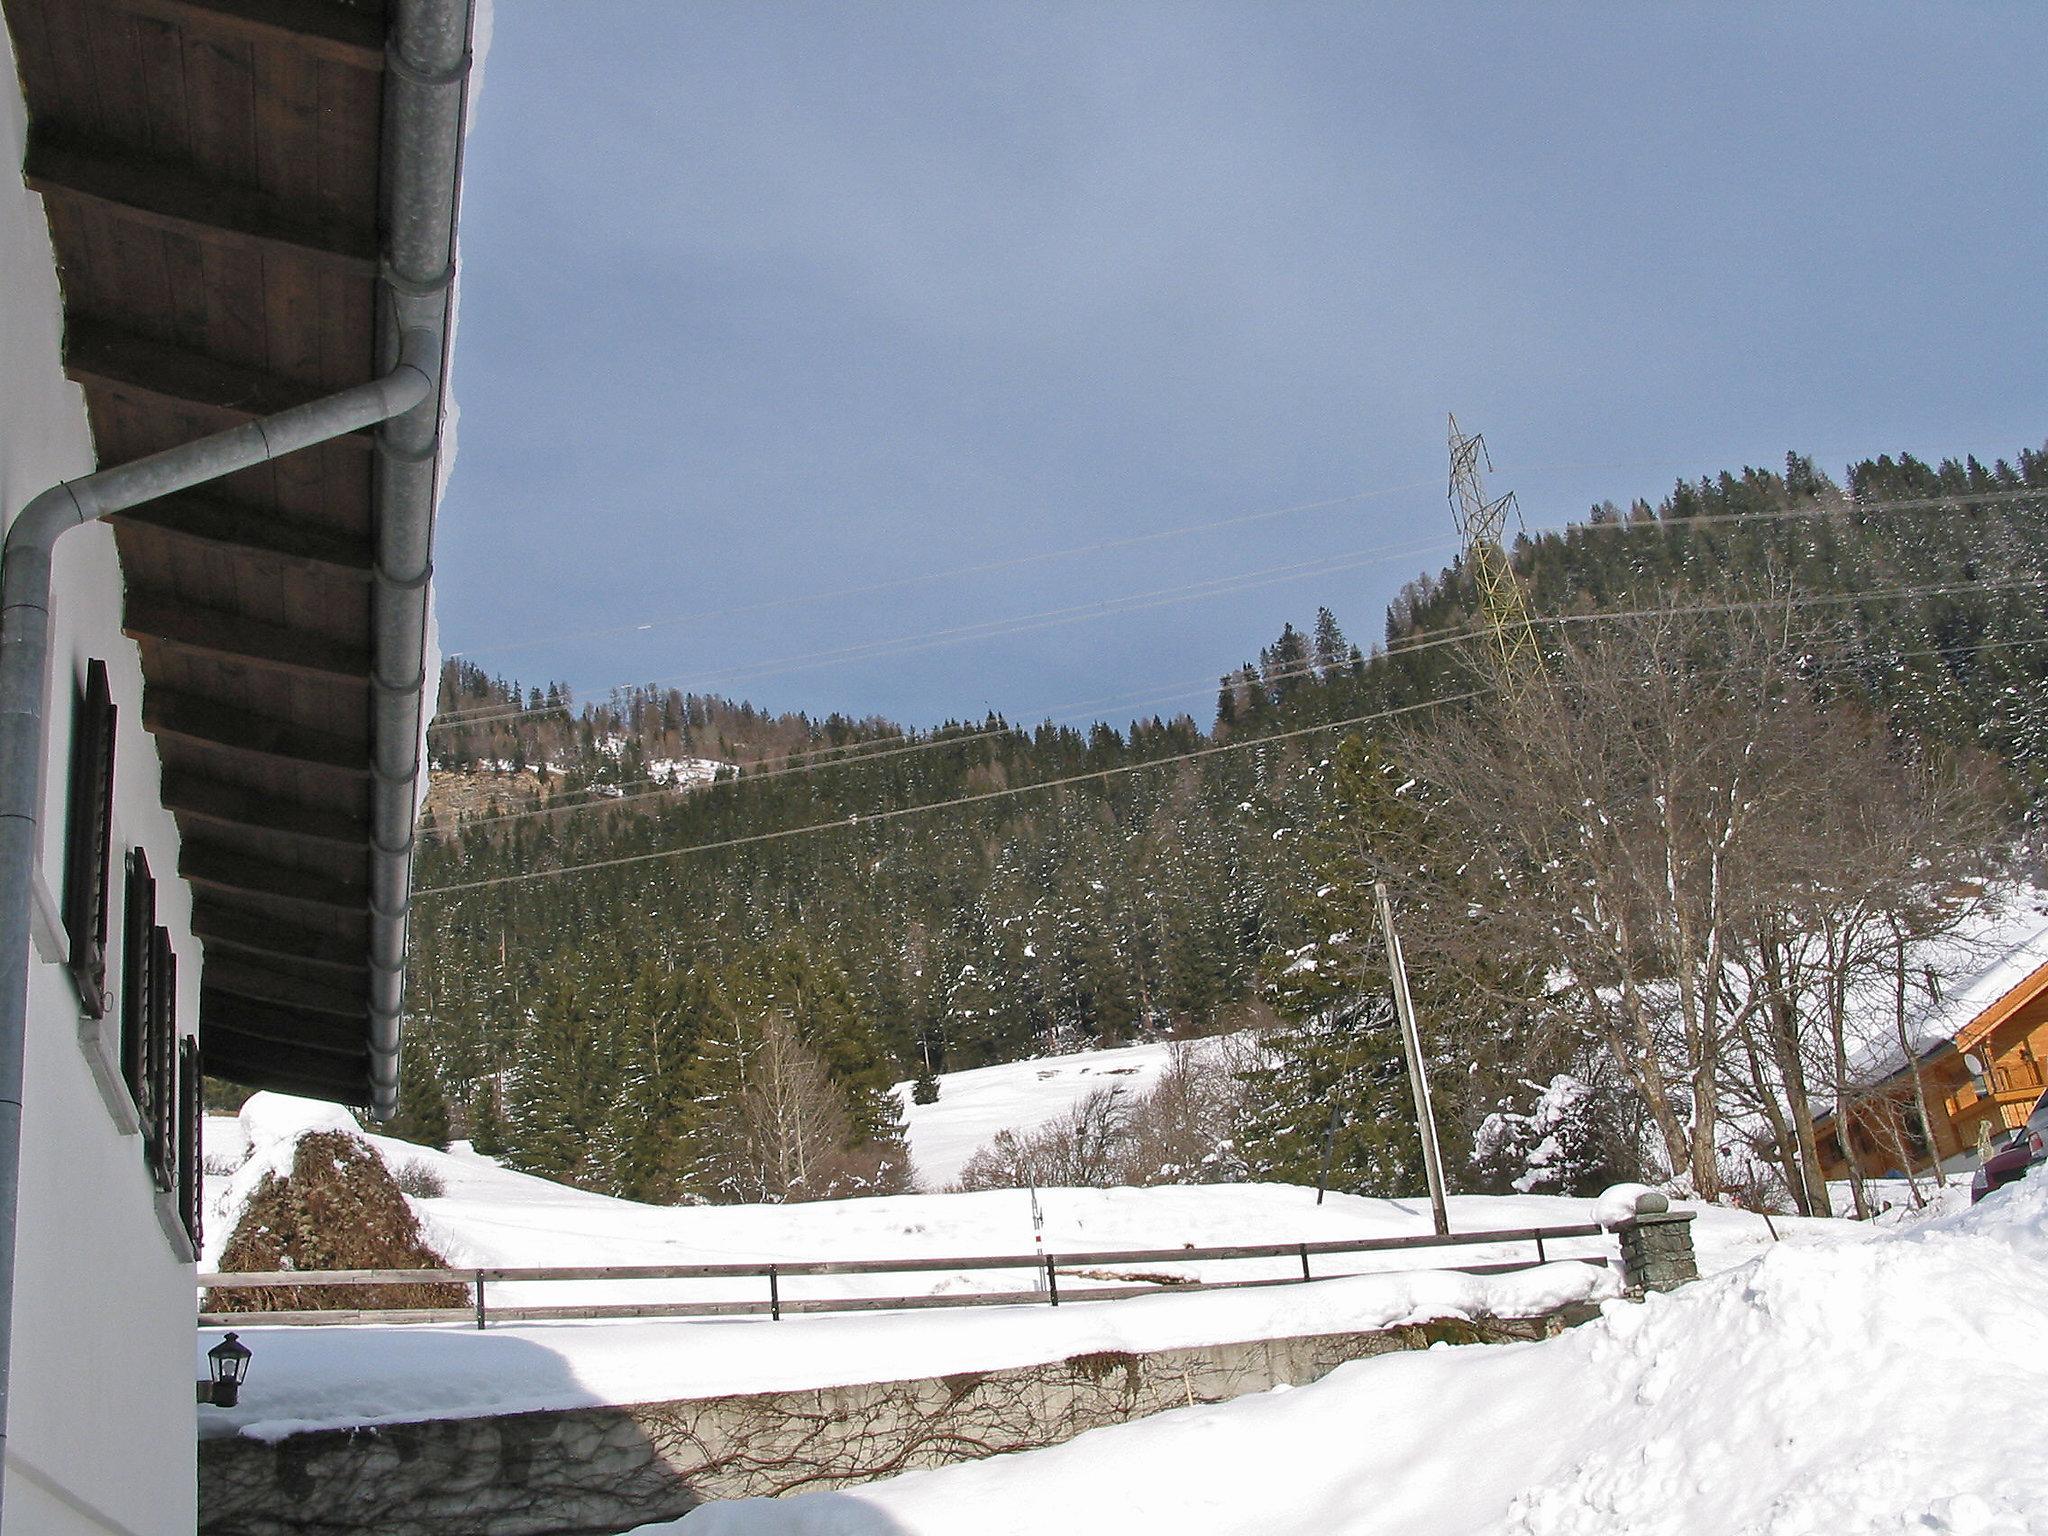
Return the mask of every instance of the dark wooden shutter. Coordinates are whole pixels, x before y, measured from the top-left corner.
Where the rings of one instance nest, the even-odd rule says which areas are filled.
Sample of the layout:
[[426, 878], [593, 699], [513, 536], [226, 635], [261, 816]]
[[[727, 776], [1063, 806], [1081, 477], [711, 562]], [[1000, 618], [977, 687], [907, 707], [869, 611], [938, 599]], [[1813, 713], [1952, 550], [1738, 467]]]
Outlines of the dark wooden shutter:
[[177, 1185], [181, 1220], [196, 1253], [202, 1242], [202, 1209], [203, 1165], [201, 1144], [203, 1073], [197, 1039], [186, 1037], [178, 1045]]
[[85, 695], [78, 701], [72, 747], [65, 876], [65, 918], [72, 971], [85, 1013], [94, 1018], [104, 1017], [107, 1007], [105, 979], [110, 915], [110, 865], [117, 711], [111, 698], [107, 669], [102, 660], [89, 663]]
[[154, 931], [156, 924], [156, 889], [145, 854], [138, 848], [128, 855], [123, 932], [123, 995], [120, 1046], [120, 1071], [133, 1101], [146, 1115], [149, 1021], [155, 1002], [153, 979]]
[[152, 933], [152, 1004], [145, 1050], [148, 1073], [148, 1101], [144, 1108], [144, 1133], [148, 1159], [159, 1189], [167, 1192], [173, 1189], [176, 1153], [176, 1118], [177, 962], [167, 929], [158, 926]]

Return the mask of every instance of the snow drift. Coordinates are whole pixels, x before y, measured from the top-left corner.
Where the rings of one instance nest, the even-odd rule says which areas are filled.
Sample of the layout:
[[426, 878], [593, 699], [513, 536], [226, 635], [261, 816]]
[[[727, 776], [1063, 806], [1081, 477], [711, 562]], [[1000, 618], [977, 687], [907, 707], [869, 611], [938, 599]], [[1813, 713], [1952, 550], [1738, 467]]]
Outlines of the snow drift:
[[1905, 1531], [2000, 1536], [2048, 1532], [2048, 1329], [2048, 1178], [2032, 1177], [1971, 1210], [1857, 1244], [1780, 1244], [1740, 1268], [1644, 1303], [1608, 1302], [1602, 1319], [1551, 1342], [1384, 1357], [1344, 1366], [1317, 1384], [1093, 1432], [1053, 1449], [903, 1476], [848, 1492], [706, 1506], [680, 1521], [643, 1529], [689, 1536], [929, 1536], [957, 1532], [1243, 1533], [1278, 1536], [1504, 1533], [1513, 1536], [1874, 1536]]

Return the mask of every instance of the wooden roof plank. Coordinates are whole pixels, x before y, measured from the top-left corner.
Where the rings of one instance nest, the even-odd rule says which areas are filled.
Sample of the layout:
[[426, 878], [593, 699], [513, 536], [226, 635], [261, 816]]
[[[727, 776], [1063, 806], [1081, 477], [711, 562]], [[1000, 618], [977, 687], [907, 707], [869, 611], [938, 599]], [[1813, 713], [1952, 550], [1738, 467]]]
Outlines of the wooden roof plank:
[[[320, 388], [277, 377], [263, 370], [227, 362], [78, 316], [67, 327], [66, 371], [76, 382], [170, 405], [249, 418], [265, 416], [317, 400], [325, 393]], [[367, 448], [368, 436], [360, 432], [346, 435]]]
[[154, 734], [182, 739], [230, 755], [269, 760], [366, 779], [371, 775], [367, 744], [159, 687], [150, 687], [144, 700], [144, 725]]
[[202, 492], [180, 492], [114, 515], [107, 520], [118, 526], [145, 528], [156, 536], [218, 548], [240, 562], [253, 562], [267, 569], [290, 567], [332, 581], [367, 584], [373, 574], [368, 542], [262, 508], [242, 506]]
[[246, 38], [226, 37], [180, 26], [187, 84], [192, 161], [201, 171], [230, 184], [253, 185], [256, 179], [254, 62], [251, 44]]
[[141, 53], [133, 17], [118, 10], [95, 6], [82, 8], [81, 21], [90, 39], [91, 64], [97, 83], [98, 129], [109, 137], [125, 142], [147, 145], [151, 140], [151, 128], [147, 111]]
[[379, 74], [385, 65], [381, 19], [363, 11], [318, 0], [112, 0], [120, 9], [175, 24], [188, 32], [255, 44], [286, 44], [308, 56]]
[[238, 613], [199, 607], [170, 595], [132, 588], [127, 595], [123, 632], [138, 640], [195, 650], [242, 664], [368, 685], [369, 657], [364, 648], [329, 639], [302, 626], [275, 625], [248, 618]]
[[29, 185], [47, 198], [91, 203], [122, 219], [193, 239], [268, 253], [341, 269], [360, 278], [375, 274], [375, 232], [317, 216], [259, 190], [203, 176], [183, 165], [138, 154], [129, 148], [62, 139], [47, 131], [32, 132], [23, 170]]
[[134, 24], [142, 63], [143, 95], [153, 136], [146, 148], [166, 157], [183, 157], [189, 154], [190, 133], [186, 112], [184, 61], [176, 29], [157, 17], [137, 16]]
[[328, 1100], [357, 1107], [368, 1102], [369, 1092], [366, 1071], [359, 1081], [353, 1074], [342, 1073], [326, 1076], [277, 1070], [258, 1070], [242, 1063], [233, 1055], [231, 1046], [217, 1048], [210, 1054], [205, 1052], [202, 1037], [202, 1064], [205, 1074], [249, 1088], [287, 1093], [300, 1097]]
[[255, 830], [266, 835], [361, 850], [369, 833], [367, 821], [183, 770], [168, 770], [163, 774], [161, 798], [166, 808], [184, 818]]
[[208, 1071], [213, 1073], [212, 1058], [233, 1059], [250, 1069], [288, 1073], [323, 1080], [345, 1080], [359, 1071], [367, 1081], [368, 1055], [365, 1043], [352, 1050], [341, 1042], [323, 1038], [294, 1037], [248, 1004], [223, 994], [201, 993], [200, 1042], [209, 1059]]
[[0, 16], [9, 31], [22, 91], [31, 119], [47, 111], [47, 100], [51, 94], [52, 48], [41, 0], [0, 0]]
[[342, 879], [323, 872], [292, 868], [187, 838], [182, 841], [178, 872], [189, 884], [227, 891], [267, 906], [277, 902], [354, 914], [364, 911], [368, 889], [364, 879]]
[[254, 1002], [296, 1009], [352, 1020], [359, 1036], [368, 1008], [366, 989], [277, 972], [244, 958], [222, 954], [208, 957], [204, 967], [205, 988]]
[[193, 931], [212, 954], [216, 948], [287, 960], [300, 967], [368, 977], [366, 951], [361, 942], [340, 938], [334, 933], [253, 915], [204, 899], [194, 904]]
[[98, 119], [98, 90], [92, 74], [84, 8], [57, 0], [10, 0], [7, 18], [16, 43], [17, 67], [31, 120], [63, 117], [93, 123]]
[[345, 205], [324, 203], [320, 192], [317, 161], [319, 125], [318, 60], [293, 46], [262, 46], [257, 55], [261, 85], [256, 102], [257, 184], [268, 194], [293, 207], [318, 208], [335, 215], [345, 215]]

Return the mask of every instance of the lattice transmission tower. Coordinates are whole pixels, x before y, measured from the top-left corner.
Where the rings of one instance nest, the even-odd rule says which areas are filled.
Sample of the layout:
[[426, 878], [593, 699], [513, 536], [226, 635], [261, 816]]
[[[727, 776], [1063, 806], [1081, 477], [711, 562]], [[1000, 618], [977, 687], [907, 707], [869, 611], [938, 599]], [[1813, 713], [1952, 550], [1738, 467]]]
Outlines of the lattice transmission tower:
[[1519, 694], [1526, 683], [1545, 674], [1544, 664], [1534, 636], [1526, 599], [1501, 541], [1508, 513], [1516, 504], [1513, 491], [1489, 502], [1485, 496], [1481, 467], [1490, 472], [1493, 468], [1481, 435], [1463, 435], [1453, 415], [1449, 419], [1450, 479], [1449, 497], [1458, 531], [1465, 544], [1484, 619], [1505, 686], [1511, 694]]

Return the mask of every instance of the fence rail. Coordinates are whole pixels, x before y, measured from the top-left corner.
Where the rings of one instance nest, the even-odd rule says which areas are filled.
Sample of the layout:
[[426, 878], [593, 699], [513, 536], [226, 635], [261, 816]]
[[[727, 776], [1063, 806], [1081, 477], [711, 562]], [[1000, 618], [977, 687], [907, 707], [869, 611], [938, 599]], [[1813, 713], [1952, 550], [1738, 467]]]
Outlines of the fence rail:
[[[1601, 1225], [1586, 1224], [1409, 1237], [1047, 1254], [859, 1260], [818, 1260], [703, 1264], [235, 1272], [198, 1275], [200, 1289], [225, 1291], [288, 1287], [304, 1289], [457, 1283], [472, 1290], [473, 1305], [461, 1307], [329, 1309], [199, 1313], [200, 1326], [264, 1324], [325, 1325], [365, 1323], [521, 1322], [621, 1318], [702, 1317], [841, 1312], [1108, 1300], [1147, 1294], [1270, 1286], [1402, 1271], [1313, 1271], [1312, 1260], [1321, 1257], [1468, 1246], [1535, 1245], [1531, 1258], [1478, 1264], [1428, 1266], [1446, 1272], [1485, 1274], [1513, 1272], [1551, 1262], [1547, 1242], [1605, 1235]], [[751, 1279], [766, 1282], [767, 1294], [759, 1299], [544, 1306], [488, 1305], [486, 1286], [497, 1283]], [[1005, 1270], [1031, 1271], [1036, 1283], [1033, 1290], [906, 1296], [784, 1298], [780, 1286], [789, 1278]], [[1240, 1280], [1152, 1279], [1137, 1285], [1097, 1284], [1060, 1291], [1060, 1279], [1109, 1279], [1084, 1272], [1106, 1266], [1230, 1261], [1298, 1258], [1301, 1274]], [[1569, 1255], [1559, 1261], [1606, 1266], [1607, 1255]]]

